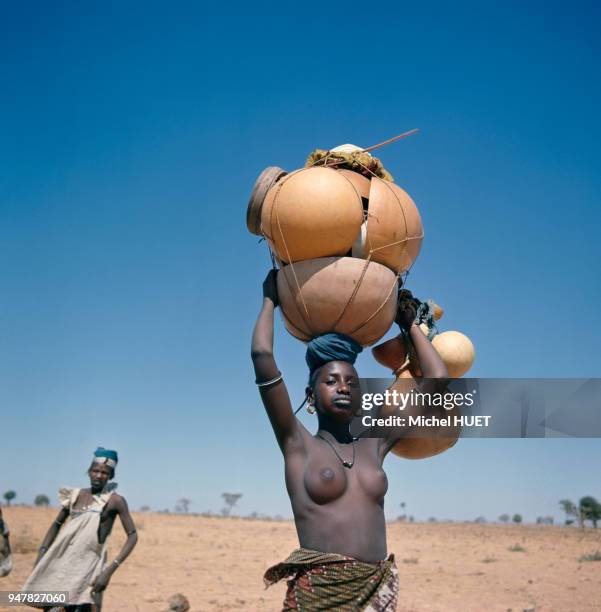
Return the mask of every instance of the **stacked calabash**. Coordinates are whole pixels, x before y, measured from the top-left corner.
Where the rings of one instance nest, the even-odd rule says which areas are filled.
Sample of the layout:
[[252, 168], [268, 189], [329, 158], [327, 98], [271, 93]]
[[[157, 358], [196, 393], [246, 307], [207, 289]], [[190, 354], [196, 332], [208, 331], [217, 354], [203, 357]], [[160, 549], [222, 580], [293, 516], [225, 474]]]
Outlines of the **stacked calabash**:
[[[473, 364], [475, 357], [475, 349], [470, 339], [463, 333], [456, 331], [446, 331], [441, 333], [436, 333], [431, 339], [432, 344], [441, 357], [446, 366], [450, 378], [458, 378], [467, 373]], [[399, 335], [373, 348], [372, 352], [376, 360], [383, 365], [390, 368], [397, 377], [407, 378], [421, 376], [421, 372], [417, 363], [411, 360], [411, 350], [400, 333]], [[441, 307], [435, 304], [434, 320], [439, 320], [444, 312]], [[432, 328], [423, 322], [420, 327], [426, 336], [432, 336]]]
[[[289, 332], [304, 342], [323, 333], [335, 331], [352, 337], [363, 346], [371, 345], [383, 336], [391, 326], [396, 312], [399, 275], [408, 270], [419, 253], [423, 237], [422, 222], [417, 208], [408, 194], [393, 182], [371, 174], [324, 165], [308, 167], [288, 173], [279, 168], [266, 168], [255, 184], [247, 212], [247, 224], [251, 232], [265, 237], [281, 268], [278, 278], [278, 292], [285, 324]], [[344, 144], [330, 152], [351, 153], [362, 149]]]
[[[461, 377], [470, 369], [475, 357], [474, 346], [468, 337], [458, 331], [448, 331], [432, 336], [436, 331], [433, 323], [442, 317], [444, 310], [434, 302], [430, 302], [433, 316], [429, 320], [430, 325], [423, 322], [420, 326], [425, 335], [432, 338], [432, 344], [439, 354], [447, 367], [449, 377], [454, 378]], [[377, 361], [392, 370], [397, 378], [390, 388], [402, 393], [408, 391], [415, 384], [405, 380], [422, 376], [419, 365], [413, 358], [413, 354], [403, 335], [399, 335], [373, 348], [372, 353]], [[453, 446], [457, 440], [460, 428], [453, 424], [445, 425], [427, 429], [427, 435], [407, 436], [392, 448], [392, 452], [399, 456], [409, 459], [421, 459], [438, 455]], [[448, 414], [451, 418], [461, 413], [455, 406]]]
[[[247, 210], [247, 224], [250, 231], [265, 238], [280, 266], [277, 285], [283, 319], [289, 332], [302, 341], [333, 331], [349, 335], [363, 346], [374, 344], [388, 331], [394, 320], [397, 308], [398, 278], [411, 267], [421, 249], [424, 229], [418, 209], [408, 194], [394, 183], [371, 172], [359, 172], [325, 164], [311, 166], [289, 173], [277, 167], [266, 168], [256, 181]], [[434, 336], [432, 343], [445, 362], [451, 377], [461, 376], [470, 368], [474, 358], [473, 346], [468, 338], [458, 332], [445, 332]], [[420, 376], [419, 367], [409, 359], [410, 349], [399, 336], [373, 348], [374, 357], [382, 364], [391, 368], [398, 379]], [[406, 440], [395, 445], [393, 452], [404, 457], [417, 459], [436, 455], [450, 447], [457, 439], [442, 431], [434, 437]], [[351, 153], [363, 150], [352, 145], [343, 145], [330, 152]], [[442, 308], [434, 309], [434, 319], [442, 317]]]

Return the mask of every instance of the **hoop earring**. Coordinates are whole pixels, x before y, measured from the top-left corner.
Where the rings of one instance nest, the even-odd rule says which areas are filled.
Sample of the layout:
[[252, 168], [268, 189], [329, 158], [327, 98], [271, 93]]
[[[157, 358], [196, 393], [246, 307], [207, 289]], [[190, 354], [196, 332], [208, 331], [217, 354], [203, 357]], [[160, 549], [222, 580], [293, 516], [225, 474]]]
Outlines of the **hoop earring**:
[[312, 399], [309, 399], [307, 403], [307, 412], [310, 414], [314, 414], [316, 410]]

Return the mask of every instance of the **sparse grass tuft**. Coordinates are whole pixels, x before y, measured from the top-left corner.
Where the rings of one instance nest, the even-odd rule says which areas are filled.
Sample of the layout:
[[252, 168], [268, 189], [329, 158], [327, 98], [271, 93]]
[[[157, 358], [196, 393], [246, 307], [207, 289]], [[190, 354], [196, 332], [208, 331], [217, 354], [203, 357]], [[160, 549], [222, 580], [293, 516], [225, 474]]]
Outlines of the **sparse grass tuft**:
[[601, 551], [599, 550], [589, 554], [583, 555], [579, 558], [579, 562], [600, 561], [601, 561]]
[[509, 547], [508, 546], [508, 550], [512, 552], [526, 552], [526, 549], [519, 544], [515, 544]]
[[480, 561], [483, 563], [489, 563], [496, 562], [497, 560], [496, 558], [492, 557], [486, 557]]
[[406, 564], [417, 564], [419, 560], [417, 559], [419, 558], [406, 558], [402, 559], [402, 562]]

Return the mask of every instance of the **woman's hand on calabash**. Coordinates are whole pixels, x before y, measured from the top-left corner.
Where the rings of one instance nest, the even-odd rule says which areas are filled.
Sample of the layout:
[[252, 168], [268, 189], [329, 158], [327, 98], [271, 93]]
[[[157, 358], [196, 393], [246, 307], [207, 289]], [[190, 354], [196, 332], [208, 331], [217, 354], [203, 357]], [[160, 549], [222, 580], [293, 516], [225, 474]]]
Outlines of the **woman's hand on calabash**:
[[398, 292], [397, 306], [397, 310], [395, 318], [395, 322], [403, 329], [408, 331], [414, 322], [417, 315], [417, 311], [418, 301], [412, 295], [411, 291], [403, 289]]
[[276, 308], [279, 304], [277, 289], [277, 276], [278, 270], [271, 269], [268, 273], [263, 283], [263, 297], [270, 299], [273, 303]]

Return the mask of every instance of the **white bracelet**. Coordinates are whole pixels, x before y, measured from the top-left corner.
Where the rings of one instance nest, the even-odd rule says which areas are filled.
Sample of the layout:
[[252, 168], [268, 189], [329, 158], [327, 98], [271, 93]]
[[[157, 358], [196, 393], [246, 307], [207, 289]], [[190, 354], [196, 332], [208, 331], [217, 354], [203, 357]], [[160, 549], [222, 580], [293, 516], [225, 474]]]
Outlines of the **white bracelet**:
[[279, 375], [276, 377], [270, 380], [262, 382], [255, 381], [256, 385], [259, 387], [263, 387], [271, 385], [282, 380], [283, 376], [280, 372]]

